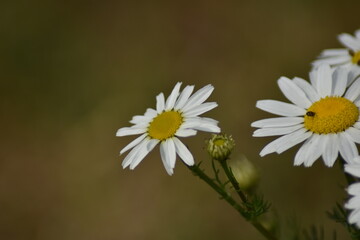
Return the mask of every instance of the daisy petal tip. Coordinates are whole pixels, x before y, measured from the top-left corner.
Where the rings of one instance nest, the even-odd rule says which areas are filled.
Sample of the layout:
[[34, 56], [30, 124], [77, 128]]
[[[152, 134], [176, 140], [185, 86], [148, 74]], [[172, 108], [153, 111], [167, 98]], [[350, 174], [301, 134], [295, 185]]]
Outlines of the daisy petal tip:
[[314, 163], [309, 163], [305, 162], [304, 165], [304, 167], [308, 168], [312, 166], [313, 164]]
[[193, 162], [189, 163], [186, 164], [189, 166], [194, 166], [195, 164], [194, 160]]
[[292, 165], [297, 166], [301, 166], [302, 162], [294, 162], [294, 164]]
[[263, 157], [273, 152], [266, 149], [264, 149], [258, 154], [262, 157]]
[[123, 169], [127, 168], [130, 164], [130, 162], [126, 164], [125, 163], [125, 162], [122, 163], [122, 167]]
[[170, 169], [166, 169], [168, 175], [171, 176], [174, 174], [173, 168], [168, 168]]
[[331, 168], [329, 167], [333, 167], [335, 161], [329, 161], [331, 162], [327, 161], [324, 161], [324, 164], [325, 166]]
[[221, 131], [221, 130], [218, 126], [217, 129], [214, 130], [214, 133], [220, 133]]
[[117, 130], [116, 135], [117, 137], [121, 137], [122, 135], [122, 128], [121, 128]]

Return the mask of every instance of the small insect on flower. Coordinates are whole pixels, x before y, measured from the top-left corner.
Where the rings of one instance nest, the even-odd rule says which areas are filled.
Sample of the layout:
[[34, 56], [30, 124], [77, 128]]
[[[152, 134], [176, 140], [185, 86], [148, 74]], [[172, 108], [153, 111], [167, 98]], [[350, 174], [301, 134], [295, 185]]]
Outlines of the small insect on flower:
[[129, 167], [133, 170], [157, 144], [160, 143], [160, 153], [163, 164], [168, 174], [172, 176], [177, 154], [189, 167], [195, 163], [192, 155], [188, 149], [177, 137], [187, 137], [196, 135], [197, 131], [203, 131], [215, 133], [219, 133], [220, 129], [216, 120], [198, 116], [218, 106], [216, 102], [205, 102], [215, 88], [211, 85], [207, 85], [190, 96], [195, 86], [186, 86], [180, 94], [180, 89], [181, 83], [177, 83], [166, 101], [163, 92], [156, 97], [156, 109], [147, 109], [144, 115], [134, 116], [130, 122], [134, 126], [121, 128], [117, 131], [116, 136], [124, 136], [142, 134], [121, 150], [120, 154], [132, 149], [128, 155], [124, 159], [122, 164], [123, 168]]
[[315, 116], [315, 112], [309, 111], [305, 113], [307, 114], [306, 115], [310, 117], [314, 117]]

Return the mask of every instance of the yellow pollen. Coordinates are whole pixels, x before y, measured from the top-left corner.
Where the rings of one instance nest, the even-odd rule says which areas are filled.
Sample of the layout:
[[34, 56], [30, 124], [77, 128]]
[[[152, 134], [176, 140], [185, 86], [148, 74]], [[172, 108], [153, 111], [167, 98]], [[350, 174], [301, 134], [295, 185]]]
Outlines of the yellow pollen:
[[220, 139], [215, 139], [214, 143], [216, 146], [220, 146], [224, 145], [225, 141], [226, 140], [222, 139], [218, 138]]
[[183, 118], [181, 114], [179, 112], [175, 111], [168, 111], [160, 114], [156, 116], [150, 124], [148, 128], [148, 135], [152, 138], [162, 141], [174, 136], [176, 132], [179, 128], [183, 122]]
[[355, 51], [352, 55], [352, 63], [355, 64], [356, 64], [360, 65], [360, 51], [356, 52]]
[[347, 99], [342, 97], [338, 97], [327, 97], [323, 98], [316, 102], [311, 105], [304, 117], [304, 122], [305, 128], [313, 132], [318, 134], [322, 134], [337, 133], [345, 130], [353, 125], [358, 120], [359, 116], [359, 109], [354, 103]]

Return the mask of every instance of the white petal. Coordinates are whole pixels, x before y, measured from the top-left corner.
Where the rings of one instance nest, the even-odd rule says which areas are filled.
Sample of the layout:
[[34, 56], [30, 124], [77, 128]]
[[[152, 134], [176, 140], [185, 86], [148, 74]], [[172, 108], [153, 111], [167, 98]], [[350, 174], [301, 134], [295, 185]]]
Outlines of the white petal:
[[153, 149], [157, 144], [160, 141], [156, 139], [152, 139], [147, 142], [147, 143], [144, 147], [138, 150], [136, 155], [132, 161], [129, 168], [132, 170], [142, 161], [149, 152], [153, 150]]
[[175, 135], [175, 136], [182, 137], [186, 137], [193, 136], [197, 134], [197, 131], [192, 129], [191, 129], [182, 128], [178, 129]]
[[359, 163], [356, 163], [352, 164], [346, 164], [345, 167], [345, 171], [356, 177], [360, 177], [360, 165]]
[[132, 121], [131, 119], [130, 123], [135, 124], [139, 124], [150, 123], [148, 122], [152, 121], [153, 118], [152, 118], [145, 116], [139, 115], [135, 115], [137, 116], [133, 116]]
[[295, 156], [294, 163], [295, 166], [298, 166], [304, 163], [306, 159], [306, 156], [308, 152], [308, 150], [311, 145], [311, 141], [312, 137], [309, 137], [301, 147], [300, 147]]
[[165, 152], [164, 144], [162, 142], [160, 145], [160, 153], [163, 164], [169, 176], [170, 174], [170, 177], [173, 173], [173, 168], [171, 168], [167, 162], [167, 160]]
[[349, 71], [348, 78], [348, 86], [350, 86], [356, 79], [360, 78], [360, 68], [356, 65], [349, 65], [348, 67]]
[[173, 138], [174, 143], [175, 145], [176, 151], [177, 153], [184, 162], [189, 166], [195, 165], [194, 164], [194, 159], [191, 153], [188, 149], [179, 139], [175, 138]]
[[349, 128], [345, 131], [351, 138], [353, 142], [360, 143], [360, 130], [356, 128], [352, 127]]
[[356, 30], [354, 34], [357, 39], [360, 40], [360, 29]]
[[189, 118], [186, 118], [183, 124], [182, 124], [180, 128], [193, 128], [193, 127], [201, 125], [203, 123], [200, 117], [193, 117]]
[[214, 108], [218, 106], [218, 104], [214, 102], [208, 102], [196, 106], [182, 113], [187, 117], [192, 117], [197, 116], [208, 111], [209, 111]]
[[202, 118], [198, 118], [202, 121], [200, 122], [206, 123], [213, 124], [217, 125], [218, 123], [218, 121], [214, 119], [205, 117], [200, 117]]
[[278, 81], [278, 84], [281, 90], [285, 96], [287, 98], [296, 105], [301, 107], [304, 108], [308, 108], [310, 107], [312, 103], [311, 102], [307, 97], [301, 88], [294, 83], [294, 82], [289, 79], [285, 77], [281, 77]]
[[197, 130], [209, 132], [213, 132], [217, 133], [221, 131], [219, 127], [217, 125], [217, 121], [214, 120], [209, 118], [193, 117], [185, 120], [185, 121], [180, 128], [187, 129], [189, 128]]
[[303, 127], [302, 123], [298, 125], [285, 127], [266, 128], [259, 129], [254, 132], [253, 135], [255, 137], [261, 137], [272, 136], [276, 136], [288, 134], [293, 132]]
[[355, 38], [349, 34], [345, 33], [338, 35], [338, 37], [339, 41], [343, 44], [348, 48], [353, 49], [351, 50], [356, 51], [360, 49], [360, 41]]
[[[356, 211], [360, 210], [360, 198], [359, 194], [360, 194], [358, 191], [355, 195], [354, 193], [354, 197], [353, 197], [345, 204], [345, 208], [350, 209], [354, 209]], [[358, 221], [360, 222], [360, 214], [357, 220]], [[349, 218], [351, 218], [350, 216]]]
[[349, 173], [354, 176], [356, 177], [360, 177], [360, 163], [359, 159], [360, 157], [358, 156], [353, 159], [353, 163], [349, 164], [345, 164], [345, 172]]
[[145, 132], [146, 132], [146, 128], [139, 128], [127, 127], [123, 127], [125, 128], [121, 128], [117, 131], [116, 136], [121, 137], [121, 136], [134, 135], [141, 134]]
[[304, 166], [306, 167], [310, 167], [322, 154], [324, 145], [323, 144], [323, 140], [322, 136], [317, 134], [313, 134], [312, 137], [308, 143], [309, 144], [309, 148], [307, 150], [304, 162]]
[[352, 164], [360, 164], [360, 156], [356, 156], [352, 161]]
[[131, 142], [125, 147], [120, 151], [120, 154], [122, 154], [132, 148], [139, 144], [147, 135], [147, 133], [146, 133], [142, 135]]
[[314, 69], [309, 72], [309, 77], [311, 84], [317, 92], [317, 68]]
[[360, 99], [358, 99], [353, 102], [359, 109], [360, 105]]
[[336, 134], [327, 134], [327, 136], [328, 137], [324, 138], [324, 151], [322, 156], [324, 161], [325, 165], [329, 167], [332, 167], [338, 156], [339, 149], [338, 145], [337, 136]]
[[339, 149], [340, 153], [344, 160], [348, 163], [352, 163], [354, 158], [357, 156], [358, 156], [358, 152], [357, 148], [355, 144], [351, 139], [351, 137], [345, 132], [341, 132], [343, 133], [337, 134], [339, 143]]
[[164, 111], [165, 107], [165, 100], [164, 95], [165, 94], [161, 93], [160, 94], [156, 96], [156, 109], [158, 114], [159, 114]]
[[194, 87], [193, 85], [189, 86], [186, 86], [181, 93], [175, 104], [174, 109], [176, 110], [180, 109], [185, 105], [188, 100], [190, 96], [193, 91]]
[[206, 132], [215, 133], [220, 133], [221, 131], [221, 130], [218, 126], [211, 124], [201, 124], [201, 125], [193, 127], [193, 129]]
[[326, 64], [331, 66], [342, 65], [350, 62], [351, 58], [349, 54], [347, 52], [346, 55], [342, 55], [325, 58], [323, 58], [316, 60], [313, 63], [312, 61], [313, 66], [318, 67], [323, 64]]
[[165, 154], [165, 158], [167, 163], [172, 169], [175, 167], [176, 157], [176, 152], [174, 143], [172, 139], [170, 138], [161, 143], [162, 146], [163, 144], [163, 149]]
[[296, 116], [300, 116], [305, 115], [306, 111], [306, 110], [295, 105], [278, 101], [274, 100], [260, 100], [256, 102], [256, 107], [265, 111], [282, 116], [287, 116], [291, 117]]
[[[358, 129], [360, 129], [360, 124], [359, 120], [352, 126]], [[359, 118], [360, 120], [360, 115]]]
[[132, 129], [144, 129], [146, 130], [148, 128], [149, 122], [153, 121], [152, 120], [152, 119], [149, 121], [140, 122], [130, 127]]
[[146, 138], [135, 147], [131, 150], [125, 158], [122, 163], [123, 168], [125, 168], [130, 165], [133, 160], [141, 149], [145, 148], [147, 144], [150, 140], [149, 138]]
[[356, 80], [349, 88], [345, 94], [345, 98], [350, 99], [348, 100], [353, 101], [359, 96], [360, 92], [360, 78]]
[[349, 214], [348, 221], [350, 224], [356, 224], [357, 227], [360, 228], [360, 209], [355, 209], [357, 210], [354, 210]]
[[165, 106], [165, 110], [167, 111], [173, 108], [175, 104], [176, 100], [179, 95], [179, 93], [180, 87], [182, 83], [180, 82], [178, 82], [175, 86], [170, 95], [167, 99], [166, 102]]
[[323, 50], [321, 54], [321, 57], [330, 57], [342, 55], [348, 55], [348, 50], [346, 49], [325, 49], [327, 50]]
[[301, 78], [295, 77], [293, 80], [293, 82], [297, 84], [305, 93], [308, 98], [311, 102], [315, 102], [319, 100], [320, 98], [319, 94], [317, 93], [315, 89], [310, 83], [305, 80]]
[[321, 97], [325, 97], [331, 95], [332, 85], [332, 71], [329, 65], [325, 64], [324, 65], [320, 65], [318, 69], [317, 70], [317, 74], [316, 76], [317, 80], [317, 84], [316, 88]]
[[260, 156], [264, 156], [268, 154], [273, 152], [277, 152], [279, 149], [284, 151], [297, 144], [303, 141], [307, 138], [311, 136], [311, 132], [304, 132], [307, 130], [303, 129], [300, 129], [290, 134], [282, 136], [271, 142], [264, 147], [260, 153]]
[[304, 122], [304, 118], [302, 117], [278, 117], [276, 118], [271, 118], [259, 120], [252, 123], [251, 124], [252, 127], [264, 128], [273, 127], [284, 127], [296, 125]]
[[152, 118], [156, 117], [158, 113], [157, 112], [157, 111], [151, 108], [148, 108], [145, 113], [144, 116], [151, 118]]
[[360, 195], [360, 182], [358, 182], [353, 184], [352, 184], [348, 187], [347, 192], [351, 195]]
[[211, 84], [205, 86], [193, 94], [189, 99], [183, 108], [182, 107], [183, 111], [184, 111], [202, 103], [210, 96], [214, 89], [214, 88]]
[[336, 69], [334, 73], [334, 80], [335, 78], [333, 89], [333, 94], [331, 95], [338, 96], [342, 96], [344, 93], [346, 89], [347, 85], [348, 70], [346, 68], [340, 67]]
[[305, 129], [302, 128], [288, 135], [286, 135], [283, 137], [292, 135], [292, 136], [281, 144], [276, 150], [277, 153], [279, 154], [298, 144], [302, 142], [308, 138], [312, 135], [312, 132], [308, 131]]

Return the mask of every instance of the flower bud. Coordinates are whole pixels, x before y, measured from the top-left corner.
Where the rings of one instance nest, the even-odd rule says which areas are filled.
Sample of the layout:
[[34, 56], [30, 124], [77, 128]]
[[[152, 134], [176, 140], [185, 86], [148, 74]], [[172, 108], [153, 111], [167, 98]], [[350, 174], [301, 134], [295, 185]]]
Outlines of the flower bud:
[[259, 180], [259, 175], [257, 170], [251, 161], [250, 161], [243, 155], [241, 155], [235, 158], [234, 158], [229, 161], [229, 165], [235, 178], [237, 181], [241, 189], [245, 191], [250, 192], [255, 188]]
[[211, 138], [207, 141], [207, 150], [211, 157], [216, 160], [220, 161], [224, 161], [228, 159], [235, 145], [235, 143], [232, 137], [225, 134], [218, 134], [220, 135], [213, 134]]

